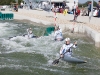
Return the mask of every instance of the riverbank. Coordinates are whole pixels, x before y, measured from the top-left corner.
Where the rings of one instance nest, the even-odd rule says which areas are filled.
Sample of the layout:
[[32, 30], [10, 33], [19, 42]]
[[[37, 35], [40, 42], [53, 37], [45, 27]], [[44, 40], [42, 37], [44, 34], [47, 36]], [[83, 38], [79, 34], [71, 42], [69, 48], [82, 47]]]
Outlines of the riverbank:
[[[62, 27], [62, 30], [69, 30], [71, 31], [74, 27], [74, 32], [84, 33], [87, 34], [88, 37], [92, 38], [92, 39], [94, 42], [96, 47], [100, 47], [100, 25], [99, 25], [100, 23], [99, 18], [97, 18], [93, 17], [89, 23], [89, 18], [85, 16], [86, 17], [80, 16], [79, 16], [77, 20], [78, 22], [73, 23], [71, 20], [73, 19], [73, 15], [70, 15], [68, 14], [64, 16], [63, 14], [57, 14], [56, 24], [60, 26], [61, 29]], [[19, 9], [19, 11], [17, 12], [13, 12], [14, 14], [14, 19], [23, 20], [29, 20], [33, 22], [40, 23], [47, 25], [55, 25], [55, 20], [54, 16], [55, 18], [55, 13], [43, 11], [35, 10], [29, 10], [23, 9]]]

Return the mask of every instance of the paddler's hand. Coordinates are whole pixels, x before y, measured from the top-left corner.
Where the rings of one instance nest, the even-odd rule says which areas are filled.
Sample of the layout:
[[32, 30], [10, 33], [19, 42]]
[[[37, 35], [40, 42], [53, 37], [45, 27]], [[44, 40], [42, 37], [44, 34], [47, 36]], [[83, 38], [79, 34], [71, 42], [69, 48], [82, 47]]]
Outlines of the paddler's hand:
[[60, 57], [63, 58], [65, 56], [62, 54], [60, 54]]
[[75, 41], [74, 44], [75, 45], [77, 46], [77, 41]]

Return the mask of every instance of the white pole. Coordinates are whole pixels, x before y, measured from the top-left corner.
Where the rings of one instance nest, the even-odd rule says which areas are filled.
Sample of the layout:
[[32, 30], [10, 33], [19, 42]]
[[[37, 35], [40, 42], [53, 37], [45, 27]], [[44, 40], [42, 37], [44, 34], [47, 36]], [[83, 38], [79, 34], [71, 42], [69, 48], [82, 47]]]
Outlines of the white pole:
[[93, 16], [93, 0], [91, 0], [91, 12], [89, 18], [89, 23], [90, 21]]
[[50, 12], [51, 10], [51, 0], [50, 1]]

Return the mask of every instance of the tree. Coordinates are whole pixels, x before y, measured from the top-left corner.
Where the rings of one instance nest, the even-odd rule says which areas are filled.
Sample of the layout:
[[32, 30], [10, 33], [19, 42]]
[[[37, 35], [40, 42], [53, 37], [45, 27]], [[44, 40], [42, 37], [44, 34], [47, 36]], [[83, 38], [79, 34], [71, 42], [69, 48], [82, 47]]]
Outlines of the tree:
[[[0, 5], [10, 5], [11, 2], [15, 3], [15, 0], [0, 0]], [[22, 1], [24, 0], [18, 0], [19, 5], [21, 2]]]
[[[81, 6], [86, 7], [87, 7], [89, 2], [91, 1], [88, 1], [84, 3], [83, 4], [79, 3], [79, 7], [83, 7]], [[95, 0], [93, 3], [94, 8], [97, 4], [97, 2]]]
[[78, 7], [82, 7], [84, 5], [82, 3], [78, 3]]
[[24, 0], [18, 0], [18, 4], [19, 4]]

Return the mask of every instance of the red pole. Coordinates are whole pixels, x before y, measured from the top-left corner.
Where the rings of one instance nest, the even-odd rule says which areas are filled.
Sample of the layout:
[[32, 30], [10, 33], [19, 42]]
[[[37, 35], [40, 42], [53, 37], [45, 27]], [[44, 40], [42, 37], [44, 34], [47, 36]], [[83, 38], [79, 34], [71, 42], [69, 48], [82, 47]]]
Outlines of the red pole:
[[73, 24], [73, 28], [71, 32], [72, 34], [74, 32], [74, 28], [75, 22]]
[[56, 11], [55, 14], [55, 19], [54, 17], [55, 24], [54, 24], [56, 27]]

